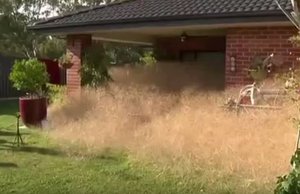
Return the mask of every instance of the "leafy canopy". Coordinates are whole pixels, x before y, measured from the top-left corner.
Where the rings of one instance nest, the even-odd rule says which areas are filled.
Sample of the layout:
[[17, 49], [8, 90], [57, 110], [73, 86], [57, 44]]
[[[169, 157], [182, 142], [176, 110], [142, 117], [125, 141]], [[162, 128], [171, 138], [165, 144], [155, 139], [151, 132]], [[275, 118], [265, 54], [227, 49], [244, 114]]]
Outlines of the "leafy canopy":
[[47, 72], [45, 64], [41, 62], [36, 59], [29, 59], [31, 60], [26, 60], [16, 61], [12, 69], [9, 79], [13, 82], [13, 86], [18, 90], [24, 91], [29, 93], [32, 96], [36, 95], [40, 97], [43, 93], [43, 88], [49, 80], [49, 76]]
[[0, 49], [0, 53], [10, 55], [31, 58], [29, 57], [50, 58], [57, 58], [62, 54], [65, 49], [65, 42], [62, 40], [48, 37], [44, 35], [37, 34], [28, 30], [28, 26], [35, 22], [54, 15], [58, 15], [81, 8], [83, 6], [93, 6], [112, 1], [98, 0], [0, 0]]
[[83, 64], [81, 70], [82, 85], [94, 88], [96, 88], [102, 84], [106, 83], [108, 81], [112, 80], [111, 76], [109, 74], [108, 70], [109, 58], [105, 52], [103, 45], [101, 43], [100, 45], [94, 44], [94, 45], [90, 47], [85, 51], [83, 59]]
[[286, 175], [282, 176], [278, 178], [277, 187], [275, 190], [275, 194], [300, 194], [300, 149], [298, 149], [295, 154], [292, 158], [291, 161], [292, 169], [290, 173]]

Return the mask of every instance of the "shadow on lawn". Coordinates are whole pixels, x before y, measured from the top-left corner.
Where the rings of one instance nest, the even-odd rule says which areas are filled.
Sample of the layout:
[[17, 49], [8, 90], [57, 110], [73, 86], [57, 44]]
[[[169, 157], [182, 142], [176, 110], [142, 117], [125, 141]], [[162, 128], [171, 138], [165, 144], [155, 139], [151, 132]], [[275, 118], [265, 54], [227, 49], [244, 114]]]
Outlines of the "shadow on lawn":
[[[2, 162], [0, 162], [0, 168], [18, 168], [18, 165], [14, 163]], [[0, 139], [0, 147], [3, 146], [5, 146], [5, 144], [10, 143], [8, 141]]]
[[0, 168], [18, 168], [18, 165], [14, 163], [10, 163], [0, 162]]
[[0, 130], [0, 138], [1, 136], [4, 137], [11, 137], [9, 136], [13, 137], [11, 136], [16, 136], [16, 132], [12, 132], [4, 131]]
[[3, 144], [9, 143], [5, 140], [0, 139], [0, 146]]
[[64, 153], [58, 150], [54, 149], [31, 146], [21, 145], [19, 146], [21, 147], [17, 147], [17, 144], [11, 143], [13, 142], [8, 142], [4, 140], [0, 140], [0, 151], [11, 151], [16, 152], [31, 153], [44, 155], [55, 156], [60, 156], [64, 155]]
[[0, 152], [1, 150], [6, 151], [20, 152], [29, 153], [34, 153], [43, 155], [58, 156], [62, 156], [64, 153], [58, 150], [54, 149], [39, 147], [32, 146], [20, 145], [20, 147], [17, 147], [17, 144], [14, 144], [14, 142], [9, 142], [6, 140], [0, 139]]
[[53, 149], [38, 147], [29, 146], [26, 146], [22, 147], [18, 147], [20, 148], [12, 147], [13, 151], [18, 152], [34, 153], [43, 155], [58, 156], [62, 156], [63, 154], [62, 152], [57, 150]]

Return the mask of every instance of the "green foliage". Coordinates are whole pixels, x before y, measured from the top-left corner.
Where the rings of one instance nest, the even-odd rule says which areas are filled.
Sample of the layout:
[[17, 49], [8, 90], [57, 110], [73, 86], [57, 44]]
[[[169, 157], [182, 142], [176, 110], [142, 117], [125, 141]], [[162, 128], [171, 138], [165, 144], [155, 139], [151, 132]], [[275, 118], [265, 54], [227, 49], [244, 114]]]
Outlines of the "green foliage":
[[[292, 168], [289, 174], [279, 177], [278, 176], [277, 186], [275, 190], [275, 194], [300, 194], [300, 150], [298, 147], [297, 150], [294, 155], [293, 155], [290, 163]], [[286, 91], [292, 101], [294, 106], [298, 109], [298, 114], [293, 120], [294, 124], [297, 126], [298, 130], [300, 126], [300, 121], [299, 114], [300, 108], [299, 104], [300, 100], [299, 95], [299, 82], [300, 84], [299, 75], [299, 71], [297, 71], [292, 68], [291, 67], [288, 73], [284, 74], [279, 78], [284, 81], [284, 83]], [[298, 138], [297, 144], [299, 143], [299, 139]]]
[[67, 68], [65, 69], [71, 68], [73, 64], [72, 63], [72, 54], [68, 52], [64, 54], [59, 58], [58, 63], [59, 61], [59, 66], [63, 68]]
[[[298, 148], [291, 160], [292, 169], [289, 174], [278, 178], [277, 187], [275, 190], [275, 194], [300, 194], [300, 149]], [[284, 75], [283, 77], [285, 81], [285, 87], [290, 95], [292, 100], [299, 111], [300, 111], [299, 104], [300, 100], [299, 95], [299, 76], [297, 76], [297, 72], [292, 67], [288, 74]], [[300, 30], [300, 0], [289, 0], [292, 6], [292, 10], [290, 13], [281, 5], [279, 0], [275, 0], [276, 3], [281, 10], [298, 30]], [[300, 34], [298, 33], [297, 35], [292, 37], [289, 39], [295, 46], [300, 47]], [[299, 129], [300, 124], [299, 113], [298, 111], [298, 118], [293, 119]]]
[[119, 0], [77, 0], [73, 1], [67, 0], [49, 0], [49, 2], [47, 2], [53, 6], [58, 8], [57, 11], [59, 14], [63, 14], [64, 13], [73, 11], [87, 7], [101, 5], [99, 4], [108, 3], [116, 2]]
[[105, 52], [106, 54], [109, 58], [111, 64], [117, 65], [132, 64], [136, 64], [140, 62], [140, 58], [143, 57], [144, 49], [141, 47], [137, 46], [129, 45], [114, 43], [105, 43], [104, 46]]
[[108, 43], [104, 44], [95, 44], [86, 50], [83, 56], [83, 64], [81, 70], [82, 81], [82, 85], [95, 88], [102, 84], [113, 80], [109, 74], [108, 69], [110, 65], [118, 65], [131, 64], [135, 65], [137, 64], [148, 65], [152, 65], [156, 63], [156, 61], [151, 51], [148, 51], [141, 47], [126, 45]]
[[53, 14], [59, 15], [67, 12], [76, 10], [83, 6], [87, 6], [98, 5], [107, 1], [101, 0], [78, 0], [74, 1], [64, 0], [0, 0], [0, 49], [0, 53], [7, 55], [17, 56], [30, 58], [31, 57], [49, 58], [52, 59], [57, 58], [63, 54], [62, 49], [64, 49], [64, 42], [55, 38], [51, 39], [44, 35], [38, 34], [28, 30], [28, 26], [33, 24], [35, 22], [46, 18]]
[[[28, 26], [33, 24], [35, 22], [46, 18], [50, 16], [50, 14], [61, 15], [65, 13], [92, 6], [96, 6], [101, 4], [114, 2], [116, 0], [75, 0], [77, 1], [64, 0], [0, 0], [0, 53], [7, 55], [23, 57], [29, 58], [34, 57], [52, 59], [57, 59], [64, 53], [66, 44], [64, 40], [35, 33], [32, 31], [28, 30]], [[140, 52], [142, 49], [138, 47], [128, 46], [119, 44], [119, 45], [106, 46], [106, 52], [116, 64], [122, 64], [134, 61], [137, 63], [142, 55]]]
[[267, 77], [268, 72], [265, 66], [264, 65], [264, 58], [259, 56], [255, 56], [253, 60], [249, 69], [250, 76], [254, 79], [252, 80], [254, 80], [259, 82], [263, 80]]
[[0, 48], [0, 52], [9, 55], [14, 55], [28, 58], [37, 56], [37, 49], [39, 44], [44, 41], [45, 37], [38, 35], [31, 31], [27, 31], [27, 26], [31, 23], [40, 19], [40, 17], [42, 14], [42, 8], [44, 4], [45, 6], [45, 1], [39, 0], [9, 0], [11, 1], [4, 0], [0, 0], [0, 6], [1, 4], [0, 13]]
[[157, 62], [152, 51], [146, 51], [143, 56], [143, 57], [140, 58], [140, 60], [142, 63], [143, 64], [147, 66], [151, 66], [155, 64]]
[[294, 36], [293, 36], [288, 40], [291, 42], [296, 46], [299, 47], [300, 45], [300, 32], [298, 32], [298, 34]]
[[275, 194], [300, 194], [300, 150], [299, 148], [293, 156], [291, 160], [292, 169], [290, 173], [287, 175], [282, 176], [278, 178], [277, 184], [277, 188], [275, 190]]
[[111, 76], [110, 76], [108, 71], [109, 59], [105, 53], [104, 48], [102, 45], [94, 45], [87, 49], [86, 50], [84, 54], [83, 63], [81, 70], [80, 69], [82, 80], [82, 85], [90, 87], [95, 88], [107, 82], [112, 80]]
[[37, 54], [39, 58], [46, 59], [58, 59], [66, 50], [66, 41], [62, 39], [60, 39], [53, 37], [52, 38], [48, 37], [38, 45]]
[[283, 80], [284, 80], [285, 84], [285, 88], [290, 92], [288, 93], [298, 92], [300, 80], [299, 81], [300, 75], [299, 77], [300, 73], [299, 70], [296, 69], [296, 70], [292, 68], [290, 68], [288, 72], [281, 75], [280, 79]]
[[70, 63], [72, 59], [72, 56], [68, 53], [64, 54], [59, 58], [59, 63], [63, 64], [66, 63]]
[[13, 85], [16, 89], [21, 90], [27, 92], [32, 96], [35, 95], [39, 96], [43, 95], [43, 89], [46, 84], [49, 80], [49, 76], [47, 72], [46, 67], [44, 63], [42, 63], [36, 59], [28, 59], [30, 60], [26, 60], [16, 61], [12, 69], [12, 71], [9, 78], [13, 83]]
[[66, 91], [66, 87], [64, 86], [52, 84], [47, 84], [47, 94], [49, 101], [50, 104], [55, 103], [63, 103], [65, 97]]

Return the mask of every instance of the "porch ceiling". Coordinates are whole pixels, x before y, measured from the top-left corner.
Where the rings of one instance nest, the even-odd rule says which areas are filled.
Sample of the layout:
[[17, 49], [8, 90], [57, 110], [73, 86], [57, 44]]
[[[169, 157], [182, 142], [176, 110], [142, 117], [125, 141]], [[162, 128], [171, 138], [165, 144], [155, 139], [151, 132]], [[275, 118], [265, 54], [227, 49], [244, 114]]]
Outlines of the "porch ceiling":
[[187, 35], [192, 36], [225, 36], [227, 28], [238, 27], [249, 27], [253, 26], [257, 27], [262, 26], [262, 27], [281, 26], [288, 26], [291, 24], [288, 22], [257, 22], [255, 23], [238, 23], [235, 25], [228, 25], [224, 24], [216, 25], [198, 25], [176, 26], [154, 27], [128, 28], [122, 29], [114, 30], [116, 29], [106, 29], [88, 32], [93, 35], [92, 36], [94, 40], [129, 43], [145, 45], [152, 45], [158, 38], [167, 37], [179, 37], [184, 31]]
[[137, 29], [131, 30], [116, 31], [112, 31], [106, 32], [107, 31], [93, 33], [92, 36], [94, 40], [100, 40], [105, 41], [120, 42], [137, 44], [146, 45], [151, 45], [155, 42], [157, 38], [168, 37], [178, 37], [184, 32], [188, 34], [190, 36], [210, 36], [225, 35], [226, 33], [225, 29], [202, 29], [192, 28], [194, 27], [186, 28], [178, 27], [176, 28], [153, 28], [145, 29], [147, 28], [136, 30]]

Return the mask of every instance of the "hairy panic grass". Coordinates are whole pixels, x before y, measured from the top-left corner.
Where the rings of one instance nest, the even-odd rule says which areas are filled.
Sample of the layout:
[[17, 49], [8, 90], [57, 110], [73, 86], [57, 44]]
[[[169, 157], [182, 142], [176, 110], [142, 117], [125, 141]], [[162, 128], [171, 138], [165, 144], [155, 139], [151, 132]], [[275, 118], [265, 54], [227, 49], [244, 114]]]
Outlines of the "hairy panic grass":
[[246, 113], [241, 113], [238, 117], [235, 113], [226, 111], [220, 107], [226, 98], [227, 92], [207, 92], [191, 89], [186, 89], [174, 92], [168, 92], [162, 91], [156, 87], [147, 87], [136, 84], [121, 84], [117, 82], [106, 88], [95, 90], [85, 90], [80, 98], [70, 100], [63, 105], [52, 108], [49, 119], [54, 130], [51, 134], [57, 138], [77, 144], [84, 145], [92, 150], [94, 149], [113, 148], [125, 150], [139, 157], [148, 157], [158, 161], [181, 162], [182, 168], [190, 166], [217, 169], [231, 173], [241, 174], [249, 179], [253, 179], [263, 182], [274, 182], [277, 176], [285, 173], [288, 169], [289, 160], [294, 150], [296, 134], [296, 130], [292, 124], [291, 119], [295, 112], [292, 106], [287, 105], [280, 111], [252, 110]]

